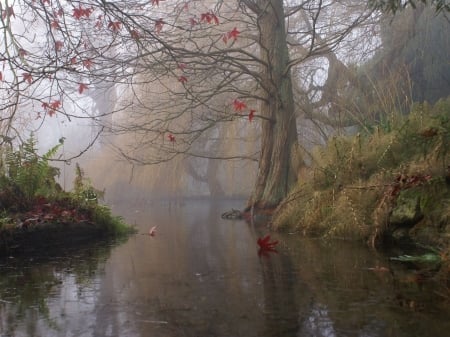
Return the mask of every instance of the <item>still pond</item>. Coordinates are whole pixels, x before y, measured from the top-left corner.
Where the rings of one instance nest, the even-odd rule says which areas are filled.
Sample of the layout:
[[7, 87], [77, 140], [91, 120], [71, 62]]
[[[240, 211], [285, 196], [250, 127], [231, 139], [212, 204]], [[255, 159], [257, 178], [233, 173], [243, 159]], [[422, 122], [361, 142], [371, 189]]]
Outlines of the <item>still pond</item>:
[[[270, 337], [398, 336], [450, 336], [450, 301], [438, 289], [432, 278], [418, 277], [417, 272], [388, 258], [402, 251], [377, 252], [358, 244], [341, 241], [335, 242], [300, 238], [296, 235], [271, 233], [273, 239], [279, 240], [276, 253], [258, 254], [257, 239], [269, 232], [264, 226], [250, 226], [245, 221], [221, 220], [221, 213], [232, 208], [241, 208], [244, 202], [240, 200], [217, 201], [193, 200], [180, 203], [163, 201], [140, 205], [113, 206], [114, 213], [122, 215], [128, 223], [135, 224], [140, 232], [121, 242], [100, 242], [94, 245], [19, 257], [11, 256], [0, 260], [0, 337], [107, 337]], [[143, 235], [156, 225], [156, 236]]]

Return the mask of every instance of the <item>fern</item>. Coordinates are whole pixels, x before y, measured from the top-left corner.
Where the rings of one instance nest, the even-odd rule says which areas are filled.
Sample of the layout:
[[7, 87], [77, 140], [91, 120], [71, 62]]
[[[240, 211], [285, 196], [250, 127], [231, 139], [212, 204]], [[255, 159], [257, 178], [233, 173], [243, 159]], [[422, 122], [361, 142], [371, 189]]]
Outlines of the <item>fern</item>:
[[54, 178], [58, 173], [57, 169], [49, 165], [49, 159], [54, 156], [63, 143], [61, 143], [53, 147], [45, 154], [42, 157], [38, 155], [37, 142], [32, 134], [29, 139], [20, 146], [16, 151], [10, 150], [6, 151], [5, 158], [5, 162], [7, 177], [13, 185], [17, 187], [23, 195], [28, 203], [35, 197], [39, 195], [48, 196], [55, 193], [57, 184]]

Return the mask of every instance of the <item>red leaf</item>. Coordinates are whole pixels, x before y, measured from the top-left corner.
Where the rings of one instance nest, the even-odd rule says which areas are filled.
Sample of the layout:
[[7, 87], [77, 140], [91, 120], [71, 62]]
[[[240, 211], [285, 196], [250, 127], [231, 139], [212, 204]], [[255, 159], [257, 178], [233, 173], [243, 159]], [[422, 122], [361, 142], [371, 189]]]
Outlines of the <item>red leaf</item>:
[[169, 141], [172, 142], [176, 142], [176, 139], [174, 135], [170, 134], [168, 136]]
[[216, 15], [212, 12], [206, 12], [208, 13], [203, 13], [202, 12], [200, 21], [206, 21], [208, 23], [212, 23], [219, 24], [219, 21]]
[[233, 107], [235, 111], [241, 111], [245, 109], [246, 107], [246, 103], [237, 99], [236, 98], [233, 102]]
[[55, 49], [56, 51], [60, 51], [64, 45], [65, 44], [61, 41], [56, 41], [55, 44]]
[[86, 59], [85, 61], [84, 59], [82, 63], [85, 68], [89, 69], [91, 68], [93, 63], [92, 62], [90, 59]]
[[29, 73], [24, 73], [22, 74], [23, 76], [24, 81], [29, 82], [27, 83], [31, 84], [33, 79], [31, 74]]
[[0, 81], [4, 80], [3, 79], [3, 75], [1, 71], [0, 72]]
[[28, 54], [27, 51], [22, 48], [21, 47], [18, 51], [20, 57], [23, 57], [27, 55]]
[[215, 14], [212, 14], [212, 17], [215, 24], [218, 25], [219, 24], [219, 20]]
[[120, 30], [121, 26], [121, 22], [118, 21], [112, 22], [113, 21], [109, 22], [108, 27], [110, 29], [114, 32], [116, 33]]
[[131, 37], [135, 40], [139, 40], [140, 39], [140, 35], [138, 31], [134, 29], [130, 31], [130, 33]]
[[92, 8], [82, 8], [81, 5], [77, 8], [74, 8], [73, 11], [73, 16], [78, 20], [82, 18], [83, 17], [89, 18], [89, 17], [93, 10]]
[[183, 71], [185, 70], [183, 69], [185, 69], [187, 65], [184, 63], [179, 63], [178, 66], [179, 69]]
[[194, 26], [198, 24], [197, 20], [193, 18], [191, 18], [189, 19], [191, 26]]
[[6, 7], [2, 14], [2, 18], [5, 19], [6, 17], [10, 18], [12, 16], [15, 18], [16, 17], [14, 11], [13, 6], [6, 6]]
[[256, 111], [257, 110], [252, 110], [254, 109], [250, 110], [248, 117], [248, 118], [251, 123], [254, 118], [254, 114]]
[[72, 65], [77, 63], [77, 61], [76, 57], [72, 57], [70, 60], [70, 62]]
[[56, 19], [52, 21], [50, 25], [52, 29], [60, 29], [60, 27], [59, 23]]
[[237, 37], [238, 37], [240, 33], [235, 26], [234, 29], [228, 33], [228, 37], [230, 38], [237, 39]]
[[56, 114], [57, 110], [61, 107], [61, 101], [57, 100], [55, 100], [49, 104], [45, 103], [42, 104], [42, 105], [46, 110], [48, 115], [51, 117], [55, 114]]
[[81, 94], [82, 94], [84, 90], [88, 89], [88, 86], [86, 84], [82, 83], [79, 84], [78, 92]]
[[180, 76], [178, 80], [180, 82], [184, 84], [185, 83], [188, 81], [186, 77], [184, 76]]
[[50, 103], [50, 108], [55, 110], [60, 108], [61, 106], [61, 101], [59, 100], [54, 100], [54, 101]]
[[163, 0], [153, 0], [151, 1], [152, 5], [156, 5], [159, 6], [159, 2], [161, 1], [165, 1]]
[[278, 240], [270, 241], [271, 238], [269, 234], [262, 238], [258, 238], [257, 243], [259, 245], [260, 249], [267, 250], [273, 250], [278, 243]]
[[103, 24], [102, 19], [101, 21], [101, 17], [100, 15], [96, 22], [94, 26], [95, 28], [100, 29], [102, 28]]
[[165, 24], [164, 20], [161, 18], [159, 19], [155, 22], [155, 30], [158, 35], [162, 29], [164, 24]]

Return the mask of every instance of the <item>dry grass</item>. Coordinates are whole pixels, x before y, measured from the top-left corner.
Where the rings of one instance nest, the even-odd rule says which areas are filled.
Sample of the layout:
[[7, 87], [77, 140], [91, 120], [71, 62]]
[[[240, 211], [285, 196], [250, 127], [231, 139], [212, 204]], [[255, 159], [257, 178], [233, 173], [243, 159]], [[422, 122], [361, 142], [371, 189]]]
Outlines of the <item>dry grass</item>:
[[[375, 241], [383, 236], [389, 223], [389, 217], [395, 205], [397, 193], [394, 189], [397, 183], [398, 177], [431, 176], [430, 180], [420, 188], [422, 206], [430, 215], [428, 220], [448, 223], [450, 208], [449, 203], [450, 189], [444, 178], [448, 173], [447, 167], [450, 163], [450, 98], [437, 103], [434, 107], [424, 104], [415, 106], [409, 115], [396, 117], [396, 124], [386, 128], [381, 125], [372, 128], [370, 133], [344, 137], [336, 137], [330, 140], [326, 146], [315, 149], [313, 153], [313, 162], [304, 179], [280, 206], [272, 223], [275, 229], [323, 237], [369, 240]], [[433, 210], [433, 204], [445, 205], [442, 210]], [[408, 188], [400, 185], [399, 189]], [[445, 198], [440, 201], [435, 198]]]

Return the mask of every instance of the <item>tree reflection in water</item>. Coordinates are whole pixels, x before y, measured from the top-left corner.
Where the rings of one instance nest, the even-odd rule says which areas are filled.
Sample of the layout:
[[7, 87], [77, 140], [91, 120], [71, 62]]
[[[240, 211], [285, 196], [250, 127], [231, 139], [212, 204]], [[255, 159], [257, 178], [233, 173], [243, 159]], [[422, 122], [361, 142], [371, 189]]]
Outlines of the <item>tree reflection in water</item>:
[[434, 295], [432, 279], [420, 279], [420, 285], [403, 265], [390, 262], [387, 256], [366, 249], [363, 245], [344, 242], [326, 242], [271, 232], [272, 240], [279, 240], [276, 253], [258, 255], [257, 239], [270, 232], [263, 226], [251, 226], [241, 221], [221, 220], [220, 215], [225, 210], [239, 207], [243, 201], [214, 201], [196, 200], [174, 206], [164, 202], [138, 206], [122, 205], [114, 211], [138, 226], [140, 233], [147, 233], [154, 225], [159, 229], [156, 236], [136, 235], [119, 245], [105, 243], [46, 258], [3, 259], [0, 263], [0, 337], [45, 336], [118, 336], [136, 337], [221, 336], [269, 337], [308, 336], [445, 336], [450, 327], [448, 319], [450, 311], [447, 302]]

